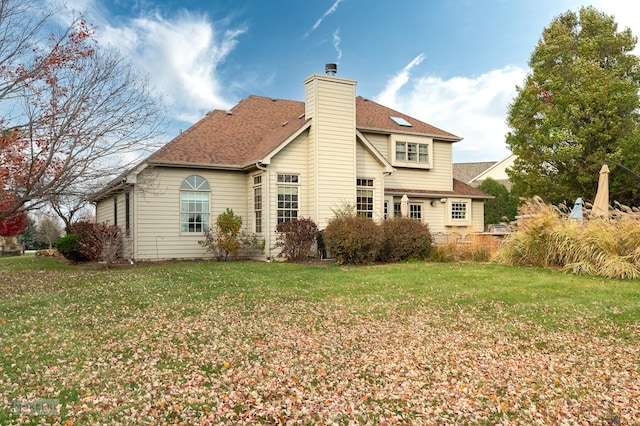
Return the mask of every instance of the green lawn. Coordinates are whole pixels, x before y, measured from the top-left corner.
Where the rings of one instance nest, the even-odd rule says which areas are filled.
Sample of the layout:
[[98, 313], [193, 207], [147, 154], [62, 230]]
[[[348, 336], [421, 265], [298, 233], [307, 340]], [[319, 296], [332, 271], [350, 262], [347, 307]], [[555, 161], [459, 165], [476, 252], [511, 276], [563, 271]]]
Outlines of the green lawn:
[[[84, 424], [103, 423], [127, 424], [314, 423], [514, 424], [551, 423], [640, 424], [640, 281], [621, 281], [570, 275], [556, 271], [485, 264], [409, 263], [363, 267], [242, 262], [185, 262], [125, 265], [107, 271], [95, 265], [72, 266], [56, 260], [28, 257], [0, 258], [0, 424], [38, 423]], [[33, 412], [49, 408], [51, 412], [37, 415]]]

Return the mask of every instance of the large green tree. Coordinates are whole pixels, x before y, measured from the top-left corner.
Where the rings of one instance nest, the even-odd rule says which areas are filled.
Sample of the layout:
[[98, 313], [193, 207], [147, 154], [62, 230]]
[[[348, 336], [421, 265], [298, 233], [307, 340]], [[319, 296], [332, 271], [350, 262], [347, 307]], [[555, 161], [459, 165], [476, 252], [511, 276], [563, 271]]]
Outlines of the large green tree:
[[580, 197], [591, 201], [595, 196], [600, 168], [606, 160], [611, 160], [610, 189], [611, 199], [628, 204], [637, 204], [640, 200], [640, 182], [633, 174], [614, 164], [620, 164], [631, 170], [640, 171], [640, 122], [639, 117], [640, 59], [631, 53], [637, 41], [629, 29], [619, 31], [614, 18], [587, 6], [576, 13], [570, 11], [555, 18], [543, 32], [529, 62], [531, 69], [522, 87], [518, 87], [516, 97], [509, 108], [507, 122], [511, 129], [507, 136], [507, 142], [517, 159], [509, 175], [515, 189], [524, 196], [539, 195], [548, 202], [555, 203]]

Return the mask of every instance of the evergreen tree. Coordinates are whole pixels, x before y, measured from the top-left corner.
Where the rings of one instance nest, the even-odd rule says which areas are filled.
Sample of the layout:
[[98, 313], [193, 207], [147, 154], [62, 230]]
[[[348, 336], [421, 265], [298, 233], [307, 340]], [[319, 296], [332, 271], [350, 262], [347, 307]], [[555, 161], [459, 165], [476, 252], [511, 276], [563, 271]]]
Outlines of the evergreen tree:
[[35, 240], [36, 228], [36, 224], [35, 220], [30, 217], [27, 217], [28, 223], [27, 227], [22, 234], [17, 237], [19, 244], [23, 245], [26, 250], [30, 250], [39, 249], [39, 244]]
[[491, 178], [486, 178], [477, 188], [495, 197], [484, 202], [484, 224], [493, 224], [505, 222], [509, 222], [514, 220], [517, 212], [517, 196], [514, 201], [511, 194], [504, 185]]

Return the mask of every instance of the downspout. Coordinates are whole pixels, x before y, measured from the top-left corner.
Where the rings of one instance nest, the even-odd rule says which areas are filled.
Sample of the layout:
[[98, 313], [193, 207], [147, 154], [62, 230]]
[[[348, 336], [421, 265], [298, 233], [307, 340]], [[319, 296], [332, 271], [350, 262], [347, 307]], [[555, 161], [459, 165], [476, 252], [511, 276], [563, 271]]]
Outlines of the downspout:
[[264, 230], [265, 248], [267, 256], [267, 260], [269, 261], [272, 259], [271, 252], [271, 238], [270, 225], [271, 221], [270, 208], [271, 203], [270, 194], [270, 183], [269, 174], [267, 171], [267, 167], [263, 166], [260, 161], [255, 163], [256, 168], [265, 172], [265, 197], [266, 203], [264, 204], [265, 214], [266, 219], [263, 224]]

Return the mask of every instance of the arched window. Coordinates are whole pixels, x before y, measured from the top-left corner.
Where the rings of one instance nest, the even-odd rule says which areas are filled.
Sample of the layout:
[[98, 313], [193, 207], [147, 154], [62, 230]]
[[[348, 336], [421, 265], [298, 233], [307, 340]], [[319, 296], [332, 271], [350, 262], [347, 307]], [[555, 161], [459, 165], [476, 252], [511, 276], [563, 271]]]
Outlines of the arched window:
[[201, 233], [209, 229], [210, 201], [209, 203], [210, 189], [209, 183], [203, 177], [196, 175], [191, 175], [184, 180], [180, 187], [180, 211], [181, 215], [180, 226], [182, 233]]

